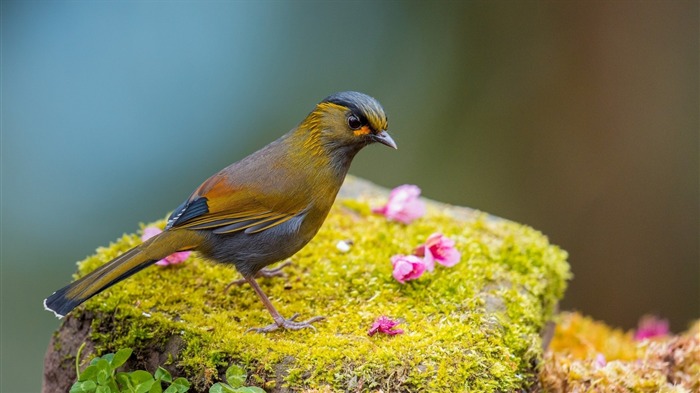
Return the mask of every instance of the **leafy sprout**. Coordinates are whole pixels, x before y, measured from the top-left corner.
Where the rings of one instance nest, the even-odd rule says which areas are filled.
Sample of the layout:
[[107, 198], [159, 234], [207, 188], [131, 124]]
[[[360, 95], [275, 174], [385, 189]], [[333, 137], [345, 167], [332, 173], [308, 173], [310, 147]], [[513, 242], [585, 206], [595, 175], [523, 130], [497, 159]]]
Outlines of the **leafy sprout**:
[[[116, 370], [128, 360], [132, 353], [132, 349], [127, 348], [92, 359], [89, 365], [84, 371], [80, 372], [79, 367], [80, 354], [84, 347], [84, 343], [79, 349], [76, 358], [76, 368], [77, 380], [70, 389], [70, 393], [186, 393], [190, 387], [190, 383], [184, 378], [173, 379], [170, 373], [162, 367], [158, 368], [154, 375], [144, 370], [138, 370], [130, 372], [117, 372]], [[169, 386], [163, 391], [163, 383]]]
[[237, 365], [233, 364], [226, 370], [226, 383], [220, 382], [211, 386], [209, 393], [266, 393], [263, 389], [253, 386], [243, 386], [247, 378], [247, 373], [243, 368]]

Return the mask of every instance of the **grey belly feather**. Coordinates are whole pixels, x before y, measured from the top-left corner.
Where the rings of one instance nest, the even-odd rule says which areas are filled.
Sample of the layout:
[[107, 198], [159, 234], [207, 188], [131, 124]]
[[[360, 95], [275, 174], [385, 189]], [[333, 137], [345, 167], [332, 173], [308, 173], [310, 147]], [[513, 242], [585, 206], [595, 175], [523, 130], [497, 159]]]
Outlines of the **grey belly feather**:
[[289, 220], [266, 230], [255, 233], [248, 233], [241, 231], [224, 234], [216, 234], [212, 232], [201, 231], [207, 238], [205, 244], [198, 250], [206, 257], [220, 262], [233, 264], [239, 272], [245, 276], [252, 276], [266, 266], [290, 257], [306, 245], [316, 233], [303, 233], [306, 231], [300, 231], [306, 216], [306, 211]]

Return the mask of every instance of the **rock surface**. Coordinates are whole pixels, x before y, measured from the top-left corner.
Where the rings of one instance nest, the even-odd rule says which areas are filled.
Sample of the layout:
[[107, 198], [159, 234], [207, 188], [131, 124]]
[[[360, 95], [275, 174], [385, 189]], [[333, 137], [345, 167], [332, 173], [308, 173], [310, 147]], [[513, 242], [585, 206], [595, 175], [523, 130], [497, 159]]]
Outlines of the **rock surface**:
[[[530, 388], [536, 381], [536, 365], [541, 359], [545, 332], [570, 275], [565, 252], [549, 244], [545, 236], [531, 228], [469, 209], [429, 201], [426, 216], [408, 225], [391, 222], [369, 209], [385, 203], [387, 190], [349, 176], [330, 215], [317, 237], [304, 249], [290, 259], [292, 265], [285, 269], [286, 277], [260, 280], [261, 286], [284, 316], [299, 312], [302, 319], [322, 314], [328, 318], [317, 325], [317, 331], [276, 332], [265, 335], [247, 332], [248, 328], [270, 324], [270, 317], [249, 286], [235, 286], [225, 293], [226, 284], [239, 277], [231, 267], [208, 263], [195, 255], [182, 264], [164, 268], [153, 266], [95, 297], [65, 318], [51, 340], [45, 359], [44, 392], [68, 391], [75, 378], [75, 354], [84, 342], [80, 364], [85, 367], [90, 357], [128, 347], [135, 351], [125, 368], [154, 371], [159, 365], [190, 381], [194, 392], [206, 392], [213, 382], [220, 381], [227, 366], [233, 362], [248, 370], [248, 385], [259, 386], [270, 392], [325, 391], [517, 391]], [[403, 285], [392, 279], [390, 257], [395, 254], [409, 254], [433, 232], [440, 232], [454, 239], [463, 259], [453, 268], [441, 267]], [[80, 276], [139, 243], [139, 235], [127, 235], [78, 264]], [[366, 335], [374, 320], [383, 314], [401, 321], [402, 335]], [[342, 239], [352, 244], [349, 251], [335, 247]]]

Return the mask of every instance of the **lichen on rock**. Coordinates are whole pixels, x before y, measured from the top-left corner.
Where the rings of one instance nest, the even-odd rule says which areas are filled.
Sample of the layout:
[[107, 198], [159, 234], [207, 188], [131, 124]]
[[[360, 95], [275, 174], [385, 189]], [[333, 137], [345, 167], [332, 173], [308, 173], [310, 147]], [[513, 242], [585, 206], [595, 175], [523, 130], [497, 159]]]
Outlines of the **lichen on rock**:
[[[467, 209], [429, 202], [426, 216], [406, 226], [371, 213], [371, 207], [381, 204], [386, 192], [361, 180], [349, 178], [326, 222], [311, 243], [293, 257], [284, 278], [260, 279], [261, 286], [284, 316], [300, 313], [300, 320], [321, 314], [327, 318], [316, 326], [317, 330], [281, 331], [268, 334], [250, 333], [248, 328], [268, 325], [272, 319], [249, 286], [233, 286], [225, 293], [226, 284], [239, 277], [233, 267], [212, 263], [194, 254], [184, 263], [167, 267], [151, 267], [101, 293], [69, 316], [67, 320], [90, 317], [91, 327], [88, 338], [96, 354], [133, 347], [137, 364], [153, 367], [146, 359], [155, 352], [169, 348], [168, 356], [159, 358], [173, 374], [190, 379], [196, 391], [205, 391], [231, 362], [244, 366], [249, 376], [248, 384], [260, 386], [269, 391], [454, 391], [518, 391], [537, 381], [535, 366], [542, 357], [542, 333], [564, 291], [570, 275], [565, 252], [549, 243], [546, 237], [532, 228]], [[440, 232], [454, 239], [463, 259], [454, 268], [439, 267], [416, 280], [401, 284], [392, 277], [391, 255], [410, 252], [434, 232]], [[78, 264], [79, 277], [141, 242], [138, 234], [125, 235]], [[367, 332], [375, 319], [382, 314], [400, 320], [404, 334], [368, 336]], [[341, 239], [352, 245], [349, 250], [338, 250], [337, 245]], [[178, 337], [177, 349], [172, 348], [173, 337]]]

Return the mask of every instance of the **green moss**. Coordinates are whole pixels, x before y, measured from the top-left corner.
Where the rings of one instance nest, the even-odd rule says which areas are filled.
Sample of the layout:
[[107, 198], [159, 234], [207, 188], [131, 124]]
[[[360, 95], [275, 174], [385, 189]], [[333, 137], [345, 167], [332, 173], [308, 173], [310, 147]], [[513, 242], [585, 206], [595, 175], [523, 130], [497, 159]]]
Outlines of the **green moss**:
[[58, 331], [57, 331], [53, 333], [53, 338], [51, 341], [51, 342], [53, 345], [53, 350], [56, 352], [60, 352], [63, 346], [61, 340], [58, 340], [57, 338], [59, 334], [58, 335]]
[[[232, 267], [210, 263], [194, 255], [183, 264], [167, 267], [153, 266], [88, 301], [84, 307], [105, 317], [95, 320], [92, 337], [101, 351], [114, 351], [122, 347], [141, 348], [161, 342], [176, 334], [186, 342], [182, 353], [174, 362], [201, 386], [217, 379], [220, 371], [232, 360], [246, 367], [254, 384], [270, 388], [281, 383], [296, 390], [330, 387], [334, 391], [360, 390], [409, 391], [513, 391], [529, 384], [534, 378], [533, 364], [541, 357], [540, 332], [552, 315], [555, 304], [563, 295], [569, 273], [565, 252], [549, 243], [544, 235], [528, 227], [478, 214], [466, 219], [456, 219], [446, 210], [432, 206], [425, 217], [407, 226], [370, 214], [370, 207], [384, 202], [375, 198], [339, 201], [315, 239], [304, 249], [292, 257], [286, 278], [261, 279], [261, 286], [284, 316], [300, 313], [300, 320], [323, 314], [327, 319], [316, 325], [317, 330], [281, 331], [270, 334], [246, 333], [247, 328], [271, 324], [271, 318], [249, 286], [233, 286], [227, 294], [222, 289], [239, 275]], [[451, 268], [439, 267], [419, 279], [402, 285], [392, 278], [390, 257], [397, 253], [408, 254], [436, 230], [453, 238], [462, 254], [462, 262]], [[141, 242], [139, 235], [127, 235], [78, 264], [81, 276]], [[368, 337], [367, 332], [375, 318], [382, 314], [403, 320], [404, 335]], [[338, 240], [353, 240], [351, 251], [342, 254], [336, 247]]]

